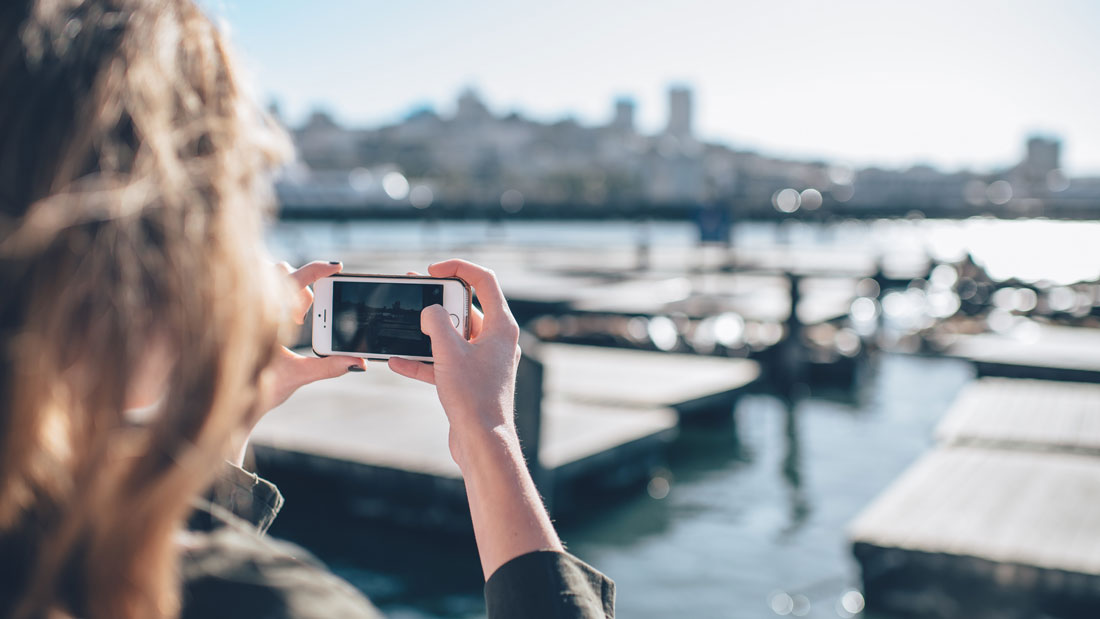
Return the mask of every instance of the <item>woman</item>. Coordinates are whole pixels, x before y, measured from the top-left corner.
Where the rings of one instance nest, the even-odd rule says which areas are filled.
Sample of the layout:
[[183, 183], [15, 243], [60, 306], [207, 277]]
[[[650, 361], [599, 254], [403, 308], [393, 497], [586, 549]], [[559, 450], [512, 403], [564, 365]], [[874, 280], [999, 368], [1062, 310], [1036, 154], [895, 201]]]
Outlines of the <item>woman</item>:
[[[0, 616], [116, 618], [184, 617], [374, 617], [371, 604], [297, 548], [260, 536], [282, 500], [270, 485], [224, 461], [241, 451], [251, 428], [266, 411], [305, 383], [365, 368], [357, 358], [301, 358], [280, 346], [286, 320], [307, 310], [309, 283], [340, 270], [339, 265], [314, 263], [283, 278], [263, 264], [262, 209], [270, 191], [268, 175], [286, 150], [284, 138], [242, 94], [220, 34], [190, 0], [9, 0], [0, 6], [0, 394]], [[484, 575], [490, 617], [612, 617], [613, 583], [563, 551], [523, 464], [511, 415], [518, 331], [491, 271], [454, 259], [428, 268], [434, 276], [460, 276], [475, 286], [485, 312], [469, 342], [458, 335], [438, 305], [423, 311], [422, 328], [432, 338], [435, 366], [394, 359], [392, 371], [434, 384], [450, 422], [450, 451], [464, 474]], [[132, 412], [147, 406], [139, 421]]]

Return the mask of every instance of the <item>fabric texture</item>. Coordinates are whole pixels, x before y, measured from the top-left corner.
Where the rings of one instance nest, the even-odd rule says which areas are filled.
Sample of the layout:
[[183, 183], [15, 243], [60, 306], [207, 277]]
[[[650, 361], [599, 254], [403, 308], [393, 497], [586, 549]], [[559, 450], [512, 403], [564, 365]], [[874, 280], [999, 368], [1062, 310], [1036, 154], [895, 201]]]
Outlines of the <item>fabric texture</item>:
[[[298, 546], [264, 536], [284, 501], [276, 486], [229, 463], [205, 500], [198, 501], [187, 531], [181, 534], [181, 575], [184, 581], [182, 619], [217, 618], [303, 619], [326, 618], [375, 619], [383, 616], [357, 589], [328, 570], [307, 551]], [[499, 568], [484, 586], [489, 619], [614, 619], [614, 582], [569, 553], [539, 551], [519, 556]]]
[[535, 551], [515, 558], [502, 566], [491, 575], [485, 586], [485, 596], [489, 618], [570, 619], [614, 619], [615, 585], [609, 578], [570, 554], [553, 551]]
[[357, 589], [333, 574], [301, 547], [262, 536], [242, 520], [237, 520], [214, 505], [212, 509], [214, 519], [223, 523], [211, 531], [185, 533], [181, 539], [182, 552], [181, 573], [184, 582], [182, 619], [210, 618], [317, 619], [327, 618], [376, 619], [383, 617]]

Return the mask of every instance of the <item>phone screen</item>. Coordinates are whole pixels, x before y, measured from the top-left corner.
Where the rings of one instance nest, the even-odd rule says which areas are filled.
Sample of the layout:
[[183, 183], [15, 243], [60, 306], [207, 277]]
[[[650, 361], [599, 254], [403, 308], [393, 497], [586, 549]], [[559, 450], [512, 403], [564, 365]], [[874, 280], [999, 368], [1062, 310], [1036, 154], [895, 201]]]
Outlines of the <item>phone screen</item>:
[[406, 284], [336, 281], [333, 285], [332, 351], [339, 352], [383, 354], [430, 357], [432, 353], [430, 338], [421, 331], [420, 315], [424, 308], [434, 304], [443, 305], [443, 284]]

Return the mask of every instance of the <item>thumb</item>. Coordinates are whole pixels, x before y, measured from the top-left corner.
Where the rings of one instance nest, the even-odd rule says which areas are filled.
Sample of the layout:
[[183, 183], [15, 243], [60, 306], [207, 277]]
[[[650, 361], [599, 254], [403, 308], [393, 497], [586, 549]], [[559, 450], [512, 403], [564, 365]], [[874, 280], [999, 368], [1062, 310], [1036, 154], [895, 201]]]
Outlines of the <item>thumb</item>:
[[320, 358], [307, 358], [303, 361], [309, 365], [307, 374], [310, 378], [309, 382], [342, 376], [352, 370], [351, 368], [360, 368], [353, 371], [365, 371], [365, 361], [360, 358], [336, 355]]
[[449, 313], [440, 305], [436, 304], [425, 308], [421, 314], [421, 331], [431, 338], [433, 350], [454, 349], [466, 343], [465, 339], [460, 335], [453, 325]]

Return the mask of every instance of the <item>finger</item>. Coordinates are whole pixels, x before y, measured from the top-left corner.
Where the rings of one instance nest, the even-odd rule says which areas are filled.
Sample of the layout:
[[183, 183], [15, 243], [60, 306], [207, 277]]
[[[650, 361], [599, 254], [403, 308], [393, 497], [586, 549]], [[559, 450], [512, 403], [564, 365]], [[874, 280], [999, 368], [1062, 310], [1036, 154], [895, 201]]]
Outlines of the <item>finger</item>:
[[285, 356], [289, 356], [291, 361], [288, 380], [293, 383], [295, 388], [320, 380], [341, 376], [351, 371], [352, 366], [365, 370], [366, 364], [363, 358], [336, 355], [325, 357], [318, 357], [304, 356], [284, 348]]
[[447, 311], [440, 305], [432, 305], [421, 311], [421, 331], [431, 338], [433, 354], [456, 349], [467, 344], [464, 338], [455, 328]]
[[478, 309], [472, 307], [470, 315], [470, 335], [471, 339], [476, 339], [480, 334], [482, 330], [484, 318], [482, 312]]
[[321, 358], [304, 357], [300, 363], [303, 367], [302, 375], [309, 378], [307, 383], [325, 379], [338, 377], [353, 371], [365, 371], [366, 363], [363, 358], [335, 355]]
[[391, 357], [388, 361], [389, 368], [396, 373], [406, 377], [411, 378], [434, 385], [434, 365], [397, 357]]
[[268, 406], [274, 406], [280, 404], [301, 387], [319, 380], [340, 376], [349, 372], [352, 367], [365, 368], [364, 360], [352, 357], [339, 357], [335, 356], [323, 358], [305, 357], [283, 347], [272, 362], [272, 369], [274, 373], [274, 383]]
[[[481, 311], [475, 307], [471, 307], [470, 326], [470, 340], [475, 339], [481, 332], [483, 321], [483, 315]], [[420, 272], [412, 271], [408, 271], [405, 275], [414, 276], [421, 276]]]
[[304, 288], [312, 284], [320, 278], [327, 277], [339, 273], [342, 269], [342, 263], [338, 262], [330, 262], [314, 261], [290, 273], [290, 275], [300, 287]]
[[461, 259], [452, 259], [430, 265], [428, 269], [430, 275], [437, 277], [458, 277], [474, 287], [483, 309], [487, 321], [496, 321], [511, 318], [504, 295], [494, 273], [490, 270]]
[[294, 322], [299, 325], [304, 324], [305, 317], [314, 301], [315, 296], [312, 290], [307, 287], [299, 289], [295, 300], [295, 305], [293, 314]]

